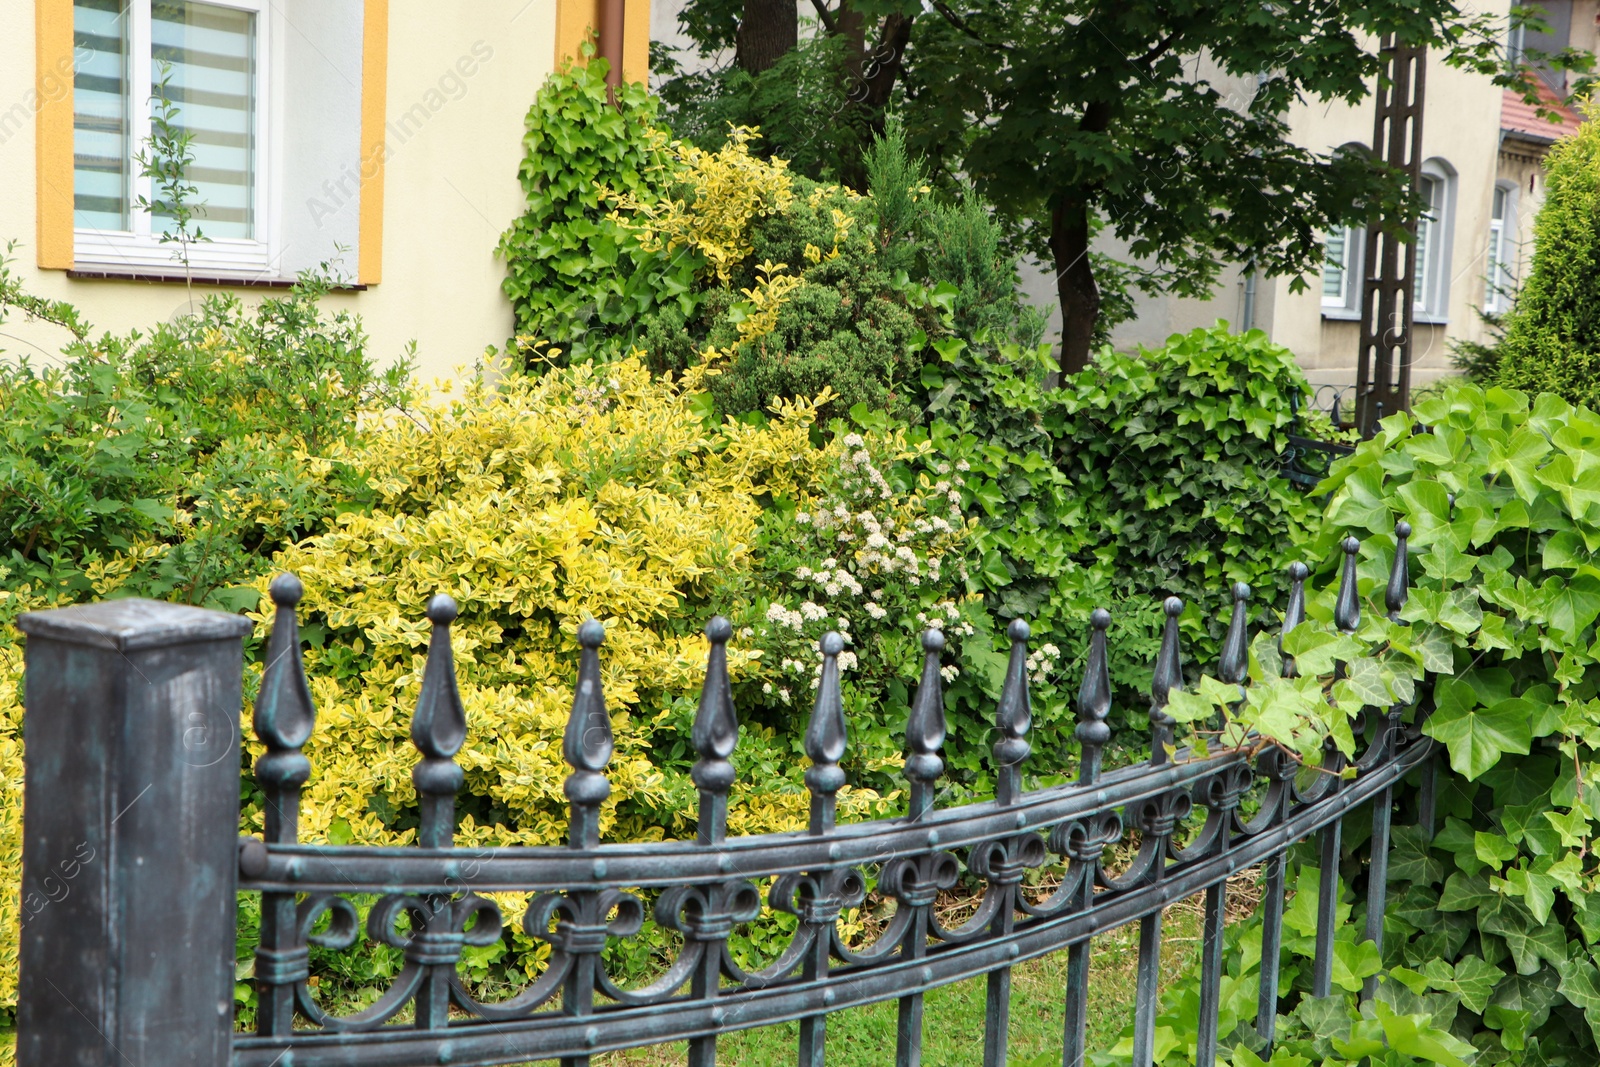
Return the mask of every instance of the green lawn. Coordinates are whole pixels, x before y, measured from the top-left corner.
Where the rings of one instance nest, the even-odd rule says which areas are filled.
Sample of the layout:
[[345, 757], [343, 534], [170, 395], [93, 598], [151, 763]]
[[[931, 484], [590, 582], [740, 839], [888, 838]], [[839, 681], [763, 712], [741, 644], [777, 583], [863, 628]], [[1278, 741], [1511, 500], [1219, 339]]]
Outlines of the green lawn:
[[[1059, 1063], [1067, 954], [1063, 952], [1018, 965], [1013, 971], [1012, 1008], [1009, 1036], [1009, 1062], [1019, 1067]], [[984, 1030], [985, 979], [977, 978], [934, 990], [926, 996], [923, 1063], [929, 1067], [963, 1067], [980, 1062]], [[1110, 1048], [1131, 1018], [1137, 958], [1137, 924], [1103, 936], [1092, 942], [1089, 1002], [1091, 1050]], [[897, 1010], [894, 1001], [833, 1013], [828, 1024], [828, 1062], [843, 1067], [880, 1067], [893, 1061]], [[738, 1067], [776, 1067], [795, 1063], [799, 1027], [792, 1023], [728, 1034], [718, 1042], [718, 1062]], [[1198, 897], [1170, 907], [1164, 924], [1163, 975], [1168, 980], [1196, 964], [1202, 914]], [[607, 1067], [675, 1067], [685, 1062], [686, 1048], [681, 1043], [596, 1057], [595, 1064]]]

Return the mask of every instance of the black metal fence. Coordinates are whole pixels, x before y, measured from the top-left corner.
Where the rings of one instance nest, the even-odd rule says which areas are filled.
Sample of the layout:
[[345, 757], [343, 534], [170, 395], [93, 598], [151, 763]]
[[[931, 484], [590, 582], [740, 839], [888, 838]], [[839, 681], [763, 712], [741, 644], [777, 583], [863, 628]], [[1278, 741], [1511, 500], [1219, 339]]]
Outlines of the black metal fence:
[[[738, 727], [725, 662], [730, 623], [713, 618], [706, 678], [692, 734], [700, 812], [696, 841], [602, 845], [598, 836], [613, 735], [600, 684], [601, 626], [583, 623], [576, 695], [563, 741], [571, 833], [567, 847], [452, 848], [465, 719], [454, 676], [449, 630], [457, 606], [442, 595], [427, 606], [434, 629], [412, 731], [420, 820], [417, 847], [333, 847], [298, 843], [297, 822], [315, 713], [302, 667], [295, 609], [301, 584], [284, 574], [270, 586], [277, 609], [253, 726], [267, 750], [254, 769], [266, 799], [264, 840], [237, 837], [243, 618], [131, 599], [27, 615], [27, 770], [24, 869], [25, 922], [18, 1026], [20, 1067], [75, 1065], [294, 1067], [515, 1063], [549, 1059], [580, 1066], [602, 1051], [687, 1039], [690, 1065], [714, 1064], [720, 1034], [797, 1019], [799, 1064], [823, 1064], [829, 1013], [875, 1001], [898, 1000], [895, 1063], [918, 1064], [927, 990], [984, 975], [988, 1002], [982, 1063], [1005, 1064], [1012, 966], [1064, 948], [1067, 954], [1063, 1064], [1084, 1062], [1090, 936], [1139, 923], [1133, 1063], [1152, 1062], [1164, 907], [1194, 894], [1205, 894], [1197, 1065], [1209, 1067], [1215, 1056], [1228, 878], [1261, 864], [1265, 889], [1258, 1031], [1270, 1044], [1276, 1022], [1286, 850], [1319, 833], [1324, 873], [1338, 870], [1341, 818], [1368, 804], [1372, 822], [1365, 937], [1380, 942], [1393, 788], [1412, 769], [1425, 767], [1424, 819], [1431, 821], [1431, 746], [1400, 708], [1367, 709], [1354, 776], [1304, 772], [1279, 749], [1173, 752], [1168, 695], [1183, 683], [1178, 624], [1182, 603], [1172, 598], [1150, 689], [1151, 758], [1138, 766], [1102, 769], [1112, 697], [1106, 655], [1107, 612], [1095, 611], [1075, 731], [1082, 750], [1074, 783], [1029, 792], [1021, 775], [1030, 751], [1026, 622], [1010, 623], [1011, 658], [995, 717], [996, 798], [945, 810], [934, 804], [946, 737], [938, 630], [922, 634], [925, 664], [905, 730], [909, 809], [903, 817], [837, 826], [834, 813], [848, 726], [841, 709], [837, 634], [823, 637], [818, 695], [806, 735], [809, 827], [792, 833], [729, 837], [725, 831]], [[457, 974], [463, 947], [501, 939], [506, 919], [487, 892], [527, 894], [521, 928], [550, 947], [544, 971], [508, 1000], [479, 1001]], [[373, 1005], [350, 1016], [327, 1012], [310, 983], [310, 946], [361, 951], [362, 937], [403, 950], [405, 965]], [[648, 898], [657, 924], [682, 936], [682, 950], [655, 981], [627, 989], [610, 976], [601, 955], [609, 942], [639, 934]], [[255, 1033], [233, 1029], [237, 892], [260, 893], [261, 921], [254, 970], [260, 1005]], [[743, 970], [726, 945], [737, 924], [762, 921], [762, 883], [769, 907], [797, 917], [792, 941], [767, 968]], [[838, 929], [841, 912], [862, 902], [870, 872], [897, 907], [872, 945], [850, 944]], [[1217, 675], [1229, 684], [1247, 681], [1249, 587], [1237, 584]], [[1313, 993], [1330, 992], [1339, 879], [1321, 878]], [[975, 914], [954, 928], [943, 925], [934, 904], [963, 874], [985, 886]], [[1345, 541], [1336, 625], [1350, 632], [1359, 624], [1355, 539]], [[1407, 596], [1406, 528], [1402, 523], [1385, 602], [1393, 617]], [[1023, 891], [1027, 871], [1061, 863], [1061, 884], [1044, 897]], [[1308, 568], [1295, 564], [1284, 628], [1303, 619]], [[1119, 873], [1102, 860], [1127, 829], [1138, 832], [1137, 852]], [[352, 895], [376, 895], [363, 932]]]

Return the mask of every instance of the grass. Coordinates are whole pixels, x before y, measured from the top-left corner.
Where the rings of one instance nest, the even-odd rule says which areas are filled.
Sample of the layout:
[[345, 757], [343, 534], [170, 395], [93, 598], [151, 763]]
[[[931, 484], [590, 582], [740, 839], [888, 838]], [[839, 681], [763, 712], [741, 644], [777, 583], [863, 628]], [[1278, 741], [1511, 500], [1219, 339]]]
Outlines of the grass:
[[[1013, 971], [1011, 1019], [1008, 1036], [1008, 1062], [1019, 1067], [1059, 1062], [1062, 1045], [1063, 1005], [1067, 954], [1063, 951], [1017, 965]], [[1138, 950], [1137, 924], [1108, 933], [1093, 940], [1090, 960], [1088, 1050], [1108, 1050], [1131, 1021]], [[926, 995], [923, 1060], [926, 1067], [962, 1067], [981, 1061], [985, 1016], [986, 981], [980, 977], [933, 990]], [[897, 1005], [890, 1001], [832, 1013], [828, 1023], [828, 1062], [843, 1067], [879, 1067], [894, 1060]], [[768, 1067], [795, 1063], [799, 1025], [791, 1023], [725, 1034], [718, 1042], [718, 1062], [743, 1067]], [[1202, 898], [1195, 897], [1169, 906], [1163, 927], [1162, 972], [1164, 984], [1192, 970], [1198, 962], [1202, 917]], [[597, 1056], [596, 1067], [673, 1067], [686, 1061], [686, 1045], [678, 1043]], [[1253, 908], [1255, 891], [1253, 871], [1230, 884], [1230, 919]]]

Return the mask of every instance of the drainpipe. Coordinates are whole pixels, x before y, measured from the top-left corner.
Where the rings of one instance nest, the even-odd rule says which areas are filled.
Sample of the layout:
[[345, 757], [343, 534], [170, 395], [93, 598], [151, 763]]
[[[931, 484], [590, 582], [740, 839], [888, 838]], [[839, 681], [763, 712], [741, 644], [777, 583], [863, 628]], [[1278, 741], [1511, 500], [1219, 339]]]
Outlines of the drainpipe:
[[1241, 332], [1247, 332], [1254, 327], [1256, 295], [1256, 269], [1252, 263], [1246, 270], [1244, 281], [1243, 304], [1241, 315], [1242, 325]]
[[617, 102], [616, 94], [622, 83], [625, 0], [601, 0], [598, 33], [598, 55], [608, 62], [609, 68], [606, 78], [609, 98], [614, 106]]

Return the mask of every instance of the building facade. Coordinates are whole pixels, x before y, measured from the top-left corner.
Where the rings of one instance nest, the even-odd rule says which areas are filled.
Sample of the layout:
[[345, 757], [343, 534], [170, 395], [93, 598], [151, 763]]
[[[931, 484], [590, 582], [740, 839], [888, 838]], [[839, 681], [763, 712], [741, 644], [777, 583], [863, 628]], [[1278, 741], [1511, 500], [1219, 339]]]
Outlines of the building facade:
[[[1413, 388], [1452, 373], [1451, 349], [1454, 342], [1485, 340], [1488, 329], [1478, 312], [1503, 313], [1510, 305], [1532, 254], [1532, 223], [1543, 198], [1542, 160], [1552, 143], [1575, 127], [1580, 117], [1559, 103], [1569, 87], [1562, 72], [1539, 66], [1540, 92], [1556, 118], [1542, 117], [1518, 95], [1494, 87], [1488, 78], [1450, 67], [1438, 51], [1428, 54], [1422, 130], [1422, 194], [1431, 207], [1418, 224], [1412, 377]], [[1118, 348], [1160, 344], [1169, 334], [1224, 319], [1238, 328], [1259, 328], [1295, 353], [1313, 385], [1345, 386], [1354, 382], [1360, 341], [1364, 230], [1353, 227], [1324, 235], [1326, 261], [1304, 292], [1291, 292], [1291, 278], [1262, 278], [1237, 265], [1227, 270], [1209, 299], [1166, 297], [1136, 298], [1137, 317], [1113, 331]], [[1296, 142], [1325, 153], [1372, 144], [1375, 105], [1370, 97], [1359, 106], [1300, 104], [1290, 116]], [[1566, 47], [1595, 52], [1600, 0], [1542, 0], [1548, 32], [1508, 34], [1507, 48], [1552, 53]], [[1029, 277], [1028, 288], [1047, 301], [1054, 296], [1050, 278]], [[1510, 2], [1478, 5], [1480, 11], [1509, 18]], [[1237, 98], [1248, 99], [1249, 83], [1229, 86]], [[1120, 250], [1109, 240], [1103, 249], [1114, 256]]]
[[[524, 202], [517, 178], [526, 112], [543, 80], [600, 20], [600, 0], [484, 0], [447, 4], [402, 0], [12, 0], [0, 5], [0, 246], [15, 240], [11, 266], [31, 293], [74, 303], [97, 330], [127, 331], [188, 310], [186, 272], [196, 299], [224, 290], [251, 299], [290, 282], [298, 271], [328, 262], [345, 285], [327, 303], [362, 315], [377, 360], [397, 358], [413, 340], [424, 375], [445, 375], [510, 337], [514, 323], [494, 248]], [[164, 79], [180, 125], [194, 136], [189, 180], [203, 209], [194, 222], [209, 240], [190, 245], [187, 273], [161, 235], [172, 221], [147, 205], [159, 199], [138, 162], [161, 128], [148, 103]], [[621, 34], [625, 74], [640, 80], [648, 64], [649, 0], [626, 0]], [[11, 319], [0, 351], [53, 354], [65, 339], [57, 329]]]

